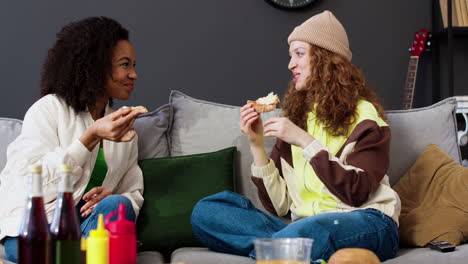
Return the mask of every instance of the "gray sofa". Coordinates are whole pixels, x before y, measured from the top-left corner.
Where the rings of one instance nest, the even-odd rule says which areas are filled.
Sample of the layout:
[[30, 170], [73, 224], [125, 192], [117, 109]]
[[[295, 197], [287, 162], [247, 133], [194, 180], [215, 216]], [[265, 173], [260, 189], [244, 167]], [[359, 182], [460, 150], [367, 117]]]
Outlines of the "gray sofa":
[[[139, 136], [139, 159], [186, 155], [211, 152], [232, 146], [237, 146], [237, 162], [236, 191], [250, 198], [257, 207], [263, 208], [256, 195], [256, 189], [250, 179], [250, 166], [252, 159], [246, 139], [241, 133], [238, 126], [239, 118], [239, 107], [214, 103], [193, 98], [178, 91], [172, 91], [170, 95], [169, 104], [163, 106], [138, 118], [135, 124], [135, 128]], [[388, 173], [392, 186], [410, 168], [424, 148], [430, 143], [436, 144], [444, 150], [455, 160], [460, 163], [460, 152], [457, 144], [455, 112], [456, 102], [454, 98], [449, 98], [430, 106], [418, 109], [391, 111], [387, 111], [392, 133], [392, 138], [390, 158], [390, 167]], [[157, 250], [138, 253], [138, 263], [147, 264], [151, 263], [178, 262], [193, 264], [225, 264], [256, 263], [251, 258], [213, 252], [205, 248], [195, 247], [185, 247], [174, 250], [170, 259], [165, 259]], [[468, 256], [468, 245], [457, 246], [456, 252], [442, 253], [426, 248], [400, 248], [397, 257], [384, 263], [465, 263]], [[5, 165], [5, 150], [9, 142], [17, 136], [21, 127], [21, 121], [0, 117], [0, 169]], [[264, 119], [281, 114], [279, 110], [264, 114]], [[268, 151], [273, 147], [274, 139], [270, 137], [265, 144]], [[5, 258], [2, 254], [3, 248], [0, 248], [0, 258]], [[145, 187], [145, 192], [152, 191]]]

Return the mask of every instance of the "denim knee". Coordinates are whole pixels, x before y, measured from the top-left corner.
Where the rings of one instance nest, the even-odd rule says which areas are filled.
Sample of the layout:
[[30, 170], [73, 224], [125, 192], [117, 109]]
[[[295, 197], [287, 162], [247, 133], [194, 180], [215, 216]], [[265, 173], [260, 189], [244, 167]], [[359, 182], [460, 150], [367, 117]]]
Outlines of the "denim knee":
[[236, 198], [243, 197], [239, 194], [235, 193], [231, 191], [223, 191], [206, 197], [200, 200], [200, 202], [213, 202], [211, 201], [218, 202], [234, 201], [238, 199]]
[[198, 227], [203, 226], [210, 225], [211, 222], [216, 221], [213, 216], [213, 212], [218, 212], [222, 210], [229, 210], [229, 208], [255, 208], [251, 202], [246, 198], [239, 194], [229, 191], [224, 191], [206, 197], [197, 202], [192, 211], [191, 219], [192, 227]]
[[[135, 215], [131, 201], [126, 196], [120, 195], [111, 195], [107, 197], [100, 201], [94, 210], [97, 214], [101, 213], [105, 215], [113, 211], [117, 210], [120, 203], [122, 203], [125, 205], [125, 209], [126, 219], [133, 221], [135, 221], [136, 216]], [[112, 219], [116, 219], [114, 216]]]
[[216, 196], [217, 194], [210, 196], [204, 198], [197, 202], [192, 211], [191, 218], [191, 224], [194, 231], [198, 230], [200, 226], [206, 225], [206, 222], [210, 220], [211, 218], [209, 212], [213, 210], [210, 208], [212, 205], [211, 200], [212, 202], [212, 197]]

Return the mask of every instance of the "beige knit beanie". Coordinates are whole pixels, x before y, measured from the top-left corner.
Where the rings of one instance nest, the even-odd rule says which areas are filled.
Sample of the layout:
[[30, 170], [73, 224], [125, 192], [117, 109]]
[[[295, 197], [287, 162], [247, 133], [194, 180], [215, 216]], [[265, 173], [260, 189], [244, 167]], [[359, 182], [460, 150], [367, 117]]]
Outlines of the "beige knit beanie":
[[349, 48], [349, 44], [346, 32], [342, 25], [330, 11], [325, 11], [310, 18], [300, 25], [295, 28], [288, 38], [289, 45], [292, 41], [297, 40], [304, 41], [331, 51], [341, 55], [350, 61], [352, 58], [352, 54]]

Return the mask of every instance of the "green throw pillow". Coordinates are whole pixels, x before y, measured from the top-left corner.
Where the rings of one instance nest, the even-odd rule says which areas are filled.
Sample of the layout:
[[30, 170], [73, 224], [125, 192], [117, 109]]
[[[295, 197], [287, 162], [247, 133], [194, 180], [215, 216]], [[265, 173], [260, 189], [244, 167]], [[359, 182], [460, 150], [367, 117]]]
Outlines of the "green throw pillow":
[[169, 256], [172, 251], [180, 247], [193, 246], [202, 246], [193, 235], [190, 220], [192, 209], [199, 200], [207, 196], [226, 190], [234, 191], [234, 183], [237, 147], [230, 147], [219, 151], [208, 153], [174, 157], [170, 157], [141, 160], [139, 164], [143, 172], [144, 180], [144, 202], [137, 221], [137, 237], [141, 244], [139, 251], [155, 250]]

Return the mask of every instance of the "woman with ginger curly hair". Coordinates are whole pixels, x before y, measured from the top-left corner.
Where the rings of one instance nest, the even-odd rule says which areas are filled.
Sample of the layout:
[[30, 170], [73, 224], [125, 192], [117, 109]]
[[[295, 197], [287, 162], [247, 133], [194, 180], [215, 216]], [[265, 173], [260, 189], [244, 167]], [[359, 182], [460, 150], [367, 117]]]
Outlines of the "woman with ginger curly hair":
[[126, 204], [126, 218], [134, 220], [143, 202], [143, 175], [137, 163], [137, 147], [136, 134], [132, 127], [139, 112], [128, 107], [113, 111], [111, 107], [113, 99], [127, 100], [131, 95], [137, 75], [135, 71], [135, 52], [128, 38], [128, 31], [115, 20], [104, 17], [93, 17], [67, 24], [57, 35], [57, 39], [54, 45], [49, 51], [42, 70], [41, 87], [41, 98], [30, 107], [25, 116], [21, 133], [15, 141], [10, 144], [7, 154], [7, 165], [0, 175], [0, 239], [3, 239], [7, 256], [12, 262], [17, 260], [17, 239], [28, 191], [25, 186], [17, 183], [22, 182], [28, 173], [26, 168], [31, 164], [41, 164], [43, 173], [43, 189], [46, 214], [50, 220], [55, 211], [59, 168], [63, 162], [75, 168], [72, 172], [75, 204], [81, 218], [81, 228], [83, 236], [87, 236], [90, 230], [96, 228], [98, 215], [117, 210], [119, 203]]
[[[201, 200], [194, 209], [192, 216], [192, 225], [196, 236], [212, 250], [234, 254], [255, 257], [253, 240], [257, 238], [303, 237], [314, 239], [311, 260], [329, 259], [334, 252], [343, 248], [363, 248], [371, 250], [383, 261], [395, 257], [399, 238], [397, 224], [400, 211], [400, 201], [398, 195], [391, 188], [386, 173], [389, 163], [390, 132], [383, 109], [374, 91], [367, 84], [362, 72], [351, 63], [351, 54], [345, 29], [330, 11], [326, 11], [313, 17], [294, 29], [288, 38], [290, 58], [288, 67], [292, 72], [293, 78], [282, 105], [284, 117], [270, 119], [263, 123], [261, 118], [250, 103], [242, 107], [240, 125], [242, 132], [247, 136], [253, 157], [252, 178], [263, 206], [273, 215], [291, 217], [292, 223], [288, 224], [255, 208], [249, 200], [242, 196], [229, 192], [219, 193]], [[266, 153], [263, 141], [264, 136], [278, 138], [269, 159]], [[215, 218], [210, 212], [216, 212]]]

